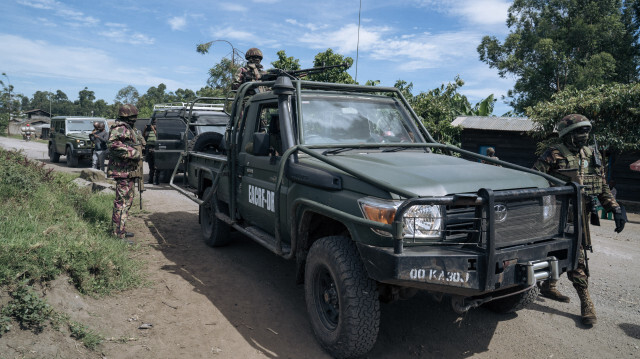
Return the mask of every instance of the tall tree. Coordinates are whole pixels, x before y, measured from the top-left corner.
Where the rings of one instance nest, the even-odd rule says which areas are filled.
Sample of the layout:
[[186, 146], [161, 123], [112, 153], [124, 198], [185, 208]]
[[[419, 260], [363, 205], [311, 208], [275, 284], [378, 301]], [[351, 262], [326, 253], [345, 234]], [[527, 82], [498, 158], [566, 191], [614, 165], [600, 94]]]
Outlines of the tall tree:
[[272, 67], [278, 69], [287, 71], [291, 71], [300, 70], [301, 68], [299, 63], [299, 59], [292, 57], [287, 57], [284, 50], [277, 51], [278, 60], [271, 62]]
[[207, 85], [212, 88], [220, 91], [223, 93], [227, 93], [231, 92], [233, 82], [236, 71], [238, 70], [239, 66], [233, 64], [232, 61], [226, 58], [222, 58], [220, 62], [213, 67], [209, 69], [209, 77], [207, 81]]
[[118, 91], [114, 100], [116, 103], [127, 104], [134, 104], [134, 105], [138, 102], [139, 98], [139, 93], [137, 89], [131, 85], [128, 85]]
[[526, 108], [550, 99], [552, 95], [566, 89], [584, 89], [590, 86], [609, 83], [629, 83], [639, 79], [640, 51], [638, 44], [638, 0], [515, 0], [508, 11], [507, 26], [511, 29], [503, 44], [495, 37], [485, 36], [477, 49], [481, 61], [498, 70], [500, 77], [514, 76], [516, 80], [514, 87], [509, 93], [510, 103], [518, 113], [523, 113]]
[[345, 68], [333, 68], [317, 74], [309, 74], [308, 79], [313, 81], [330, 82], [337, 83], [354, 84], [355, 82], [349, 73], [347, 73], [347, 69], [353, 65], [353, 59], [350, 57], [345, 57], [341, 54], [335, 53], [330, 48], [325, 51], [317, 54], [314, 59], [314, 67], [332, 66], [346, 63], [349, 65]]
[[94, 102], [96, 98], [94, 91], [90, 91], [86, 86], [83, 90], [79, 91], [78, 100], [74, 102], [77, 107], [77, 114], [84, 115], [88, 116], [94, 114], [95, 116]]

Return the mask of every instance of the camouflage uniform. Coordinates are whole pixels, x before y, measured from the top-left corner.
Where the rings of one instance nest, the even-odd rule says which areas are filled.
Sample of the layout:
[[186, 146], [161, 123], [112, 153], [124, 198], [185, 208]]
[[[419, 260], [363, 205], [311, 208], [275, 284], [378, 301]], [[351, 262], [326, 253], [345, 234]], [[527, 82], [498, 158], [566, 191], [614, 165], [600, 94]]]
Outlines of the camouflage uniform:
[[[586, 204], [593, 201], [593, 197], [597, 197], [607, 211], [620, 212], [620, 207], [614, 198], [606, 184], [601, 158], [599, 153], [590, 147], [586, 146], [591, 125], [587, 118], [581, 115], [572, 114], [563, 118], [559, 124], [559, 134], [564, 142], [549, 147], [535, 162], [534, 169], [546, 173], [563, 180], [577, 182], [583, 186], [583, 217], [585, 221], [589, 214], [586, 210]], [[588, 274], [585, 261], [584, 251], [581, 245], [577, 268], [566, 273], [578, 292], [582, 306], [582, 318], [584, 324], [596, 324], [595, 310], [588, 293]], [[569, 298], [561, 294], [556, 287], [556, 281], [548, 280], [541, 285], [542, 294], [549, 298], [569, 303]], [[584, 226], [583, 243], [591, 244], [588, 224]], [[616, 232], [621, 231], [624, 226], [624, 222], [621, 228], [616, 227]]]
[[[107, 175], [114, 178], [116, 182], [116, 193], [112, 218], [113, 228], [113, 234], [119, 238], [124, 239], [125, 236], [132, 236], [132, 234], [128, 234], [125, 227], [128, 216], [128, 212], [133, 202], [135, 194], [134, 186], [139, 164], [141, 157], [141, 144], [139, 140], [139, 132], [134, 129], [131, 124], [130, 118], [123, 118], [122, 117], [110, 127], [110, 131], [108, 147], [110, 160], [108, 164]], [[125, 105], [122, 107], [129, 106], [136, 108], [131, 105]], [[121, 108], [120, 113], [124, 112]], [[135, 113], [137, 116], [137, 109]]]
[[255, 48], [251, 48], [245, 53], [245, 58], [248, 62], [245, 66], [238, 69], [235, 75], [232, 87], [233, 90], [237, 90], [240, 86], [242, 84], [246, 82], [257, 81], [261, 79], [262, 75], [266, 73], [263, 69], [263, 67], [260, 63], [263, 57], [262, 53], [259, 49]]

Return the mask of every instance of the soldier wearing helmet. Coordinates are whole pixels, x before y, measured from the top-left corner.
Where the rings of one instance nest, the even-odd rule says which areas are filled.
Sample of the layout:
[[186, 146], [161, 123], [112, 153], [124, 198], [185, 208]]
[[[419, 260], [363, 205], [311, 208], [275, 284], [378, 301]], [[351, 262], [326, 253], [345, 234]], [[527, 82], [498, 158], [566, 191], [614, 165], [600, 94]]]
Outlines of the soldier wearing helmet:
[[112, 218], [113, 228], [113, 234], [117, 237], [124, 240], [127, 237], [133, 237], [133, 233], [127, 232], [125, 226], [128, 216], [128, 212], [133, 202], [135, 192], [134, 188], [135, 180], [140, 177], [140, 161], [142, 154], [143, 139], [134, 126], [138, 113], [137, 109], [134, 105], [126, 104], [119, 108], [117, 121], [110, 127], [110, 131], [108, 144], [110, 160], [108, 166], [107, 175], [114, 178], [116, 182], [116, 193]]
[[105, 125], [103, 121], [94, 121], [94, 129], [89, 136], [90, 140], [94, 143], [94, 146], [92, 158], [92, 168], [101, 170], [102, 172], [104, 169], [104, 163], [107, 151], [108, 134], [105, 130]]
[[[562, 180], [576, 182], [583, 186], [583, 218], [587, 218], [588, 211], [586, 204], [594, 202], [596, 197], [607, 211], [613, 212], [616, 226], [615, 231], [619, 233], [623, 230], [626, 220], [626, 215], [610, 192], [605, 180], [601, 157], [597, 150], [587, 146], [590, 131], [592, 127], [591, 123], [585, 116], [578, 114], [570, 114], [561, 119], [557, 125], [558, 134], [562, 142], [549, 147], [535, 162], [534, 168], [538, 170], [552, 175]], [[582, 247], [580, 253], [578, 267], [566, 273], [576, 289], [581, 302], [581, 313], [582, 323], [586, 325], [597, 324], [596, 313], [588, 291], [588, 269], [586, 262], [584, 249], [590, 249], [591, 243], [588, 225], [585, 221], [583, 228]], [[569, 302], [569, 297], [563, 295], [557, 290], [556, 281], [549, 279], [541, 284], [541, 294], [548, 298], [564, 302]]]
[[247, 60], [247, 64], [245, 66], [238, 69], [235, 75], [234, 80], [232, 87], [233, 90], [237, 90], [241, 84], [247, 82], [260, 80], [262, 76], [265, 72], [260, 62], [262, 61], [263, 57], [262, 52], [257, 48], [250, 48], [245, 54], [245, 59]]

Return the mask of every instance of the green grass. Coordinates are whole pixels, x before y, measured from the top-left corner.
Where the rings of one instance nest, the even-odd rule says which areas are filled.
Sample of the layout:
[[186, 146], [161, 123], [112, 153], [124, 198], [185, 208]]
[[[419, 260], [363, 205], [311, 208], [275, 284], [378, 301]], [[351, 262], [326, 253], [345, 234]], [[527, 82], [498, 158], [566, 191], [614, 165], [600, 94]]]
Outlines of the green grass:
[[[0, 148], [0, 285], [11, 293], [12, 300], [3, 308], [0, 317], [0, 335], [10, 327], [6, 318], [14, 318], [22, 327], [35, 328], [54, 315], [46, 305], [39, 302], [36, 295], [28, 288], [35, 282], [44, 283], [64, 274], [68, 275], [80, 293], [95, 296], [99, 296], [141, 285], [140, 261], [131, 258], [131, 251], [137, 250], [110, 235], [113, 195], [93, 194], [90, 189], [79, 188], [71, 181], [78, 176], [68, 174], [56, 173], [44, 168], [43, 164], [26, 159], [20, 152], [8, 151]], [[76, 333], [78, 338], [83, 331], [87, 333], [82, 340], [88, 348], [101, 341], [86, 328]], [[76, 329], [85, 327], [74, 325]]]

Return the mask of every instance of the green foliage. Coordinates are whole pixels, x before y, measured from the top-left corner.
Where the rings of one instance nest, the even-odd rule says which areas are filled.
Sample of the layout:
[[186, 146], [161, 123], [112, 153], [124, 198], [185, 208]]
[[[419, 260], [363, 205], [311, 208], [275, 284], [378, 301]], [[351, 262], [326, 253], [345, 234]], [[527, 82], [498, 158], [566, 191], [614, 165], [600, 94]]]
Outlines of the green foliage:
[[91, 330], [86, 326], [80, 323], [73, 321], [69, 322], [69, 329], [71, 333], [71, 337], [81, 341], [85, 347], [93, 351], [104, 339], [101, 335]]
[[220, 62], [210, 69], [209, 70], [209, 77], [207, 81], [207, 84], [209, 87], [219, 91], [223, 94], [226, 94], [231, 92], [235, 74], [240, 67], [227, 58], [223, 58]]
[[566, 89], [583, 90], [590, 86], [613, 83], [632, 83], [639, 78], [640, 52], [638, 37], [640, 26], [638, 21], [639, 7], [637, 0], [586, 0], [582, 1], [564, 0], [515, 0], [509, 9], [507, 23], [511, 31], [502, 44], [495, 37], [485, 36], [477, 49], [481, 60], [499, 71], [501, 77], [513, 76], [517, 79], [514, 88], [509, 93], [510, 103], [518, 113], [523, 113], [526, 108], [542, 101], [550, 100], [552, 95]]
[[337, 53], [334, 53], [330, 48], [325, 51], [317, 54], [314, 59], [313, 67], [318, 67], [339, 65], [344, 63], [348, 63], [348, 68], [335, 68], [316, 74], [311, 74], [308, 76], [308, 80], [315, 81], [337, 83], [354, 84], [355, 82], [349, 73], [347, 73], [347, 69], [353, 65], [354, 60], [350, 57], [345, 57]]
[[2, 308], [2, 314], [5, 318], [10, 317], [14, 318], [23, 328], [33, 330], [36, 332], [40, 332], [52, 317], [53, 311], [51, 307], [27, 285], [27, 281], [23, 280], [10, 294], [12, 299], [7, 305]]
[[287, 57], [284, 50], [277, 51], [278, 60], [271, 62], [272, 67], [278, 69], [287, 71], [291, 71], [300, 70], [301, 68], [299, 63], [299, 59], [292, 57]]
[[527, 108], [527, 116], [538, 124], [538, 129], [534, 134], [541, 139], [550, 139], [541, 143], [540, 148], [544, 148], [551, 141], [555, 141], [552, 137], [556, 123], [563, 117], [569, 114], [576, 113], [582, 114], [588, 117], [593, 126], [592, 133], [596, 135], [599, 146], [618, 152], [633, 150], [640, 150], [640, 110], [637, 106], [640, 102], [640, 84], [614, 84], [594, 86], [581, 91], [574, 89], [566, 90], [553, 96], [550, 101], [542, 102], [531, 108]]
[[80, 189], [71, 182], [72, 176], [54, 173], [35, 162], [28, 160], [18, 152], [0, 149], [0, 230], [0, 276], [0, 285], [11, 285], [15, 280], [48, 281], [63, 273], [68, 274], [80, 292], [99, 295], [139, 285], [141, 280], [138, 273], [140, 262], [128, 259], [128, 247], [122, 242], [113, 239], [109, 234], [113, 197], [109, 195], [94, 194], [88, 189]]
[[423, 123], [435, 140], [439, 142], [452, 144], [458, 146], [460, 145], [460, 139], [461, 129], [456, 127], [451, 126], [451, 122], [458, 116], [491, 116], [495, 100], [492, 94], [472, 108], [466, 96], [462, 95], [457, 91], [465, 84], [462, 79], [456, 76], [455, 81], [431, 90], [427, 92], [423, 92], [415, 96], [411, 94], [412, 83], [407, 84], [405, 81], [397, 81], [395, 87], [399, 88], [410, 103], [418, 115], [423, 119]]

